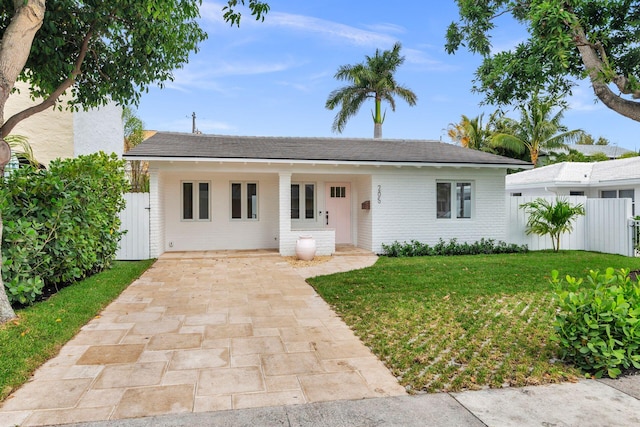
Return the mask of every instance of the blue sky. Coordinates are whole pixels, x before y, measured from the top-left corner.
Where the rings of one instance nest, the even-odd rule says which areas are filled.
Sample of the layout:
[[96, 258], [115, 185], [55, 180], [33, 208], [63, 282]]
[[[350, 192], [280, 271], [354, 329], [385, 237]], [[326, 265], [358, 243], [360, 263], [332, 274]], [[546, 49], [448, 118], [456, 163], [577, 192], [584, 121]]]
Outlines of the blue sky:
[[[259, 136], [340, 137], [330, 129], [337, 110], [329, 111], [324, 106], [329, 93], [343, 84], [333, 78], [340, 65], [361, 63], [367, 55], [374, 55], [376, 48], [389, 50], [396, 41], [401, 42], [405, 61], [396, 74], [397, 81], [413, 90], [418, 96], [417, 106], [411, 107], [398, 98], [395, 113], [388, 106], [383, 131], [383, 138], [449, 140], [446, 134], [447, 125], [460, 119], [461, 114], [473, 117], [483, 112], [487, 115], [496, 108], [479, 105], [482, 96], [471, 92], [473, 74], [482, 59], [463, 50], [450, 56], [444, 50], [446, 26], [458, 17], [455, 1], [435, 1], [375, 2], [360, 0], [270, 0], [271, 10], [262, 24], [245, 15], [239, 28], [230, 27], [221, 20], [223, 3], [204, 0], [201, 10], [202, 24], [209, 37], [185, 67], [175, 72], [175, 81], [167, 83], [163, 89], [153, 88], [142, 97], [138, 113], [148, 129], [191, 133], [191, 113], [196, 112], [198, 129], [204, 133]], [[640, 147], [637, 137], [638, 123], [610, 111], [600, 103], [596, 103], [589, 85], [583, 84], [574, 90], [564, 123], [571, 128], [581, 128], [596, 137], [605, 136], [613, 144], [637, 151]], [[342, 135], [346, 137], [368, 138], [373, 136], [372, 101], [363, 105], [359, 114], [349, 121]], [[522, 29], [504, 19], [494, 34], [493, 45], [495, 49], [511, 47], [526, 36]]]

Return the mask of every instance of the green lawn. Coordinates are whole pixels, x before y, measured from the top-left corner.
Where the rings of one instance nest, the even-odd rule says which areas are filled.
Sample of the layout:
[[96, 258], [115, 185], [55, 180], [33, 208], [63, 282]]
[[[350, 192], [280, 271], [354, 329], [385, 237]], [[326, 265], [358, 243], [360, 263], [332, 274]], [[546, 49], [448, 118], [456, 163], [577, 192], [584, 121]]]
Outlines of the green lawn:
[[308, 281], [411, 392], [435, 392], [494, 387], [531, 385], [571, 380], [580, 375], [579, 371], [556, 360], [558, 346], [550, 339], [554, 314], [550, 270], [557, 269], [563, 278], [567, 274], [583, 277], [591, 269], [621, 268], [640, 269], [640, 259], [605, 254], [575, 251], [550, 252], [545, 251], [520, 254], [443, 257], [395, 258], [381, 257], [375, 265], [366, 269], [314, 278]]
[[60, 348], [78, 332], [82, 326], [94, 317], [152, 264], [153, 260], [133, 262], [115, 262], [112, 268], [65, 288], [47, 300], [16, 312], [18, 318], [0, 327], [0, 402], [15, 388], [26, 382], [35, 369], [58, 352]]

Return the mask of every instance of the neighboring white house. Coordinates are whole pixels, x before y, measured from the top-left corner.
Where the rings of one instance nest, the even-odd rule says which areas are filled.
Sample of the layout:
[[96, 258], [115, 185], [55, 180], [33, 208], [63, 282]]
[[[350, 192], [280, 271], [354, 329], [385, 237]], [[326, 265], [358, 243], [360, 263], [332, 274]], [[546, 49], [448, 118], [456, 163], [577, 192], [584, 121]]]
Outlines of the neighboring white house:
[[[42, 164], [46, 166], [53, 160], [57, 158], [69, 158], [100, 151], [121, 155], [123, 151], [124, 132], [122, 120], [122, 108], [114, 103], [110, 103], [105, 106], [87, 111], [81, 110], [77, 112], [61, 111], [52, 108], [34, 115], [18, 123], [11, 133], [17, 135], [26, 136], [34, 152], [35, 158]], [[38, 103], [30, 99], [27, 83], [16, 82], [20, 92], [11, 94], [5, 106], [5, 119]], [[64, 105], [67, 99], [65, 98], [60, 102]]]
[[640, 157], [632, 157], [630, 158], [591, 163], [565, 162], [542, 167], [513, 174], [506, 176], [505, 191], [512, 196], [585, 196], [589, 198], [632, 198], [632, 209], [635, 216], [635, 196], [640, 190]]
[[296, 239], [301, 235], [310, 234], [317, 240], [318, 255], [334, 253], [336, 244], [350, 244], [375, 252], [381, 252], [382, 244], [413, 239], [432, 244], [440, 238], [471, 242], [486, 238], [505, 240], [507, 227], [504, 182], [507, 168], [531, 168], [529, 163], [434, 141], [381, 140], [367, 139], [253, 137], [205, 135], [159, 132], [125, 154], [125, 159], [150, 161], [151, 258], [168, 251], [277, 248], [282, 255], [294, 255]]

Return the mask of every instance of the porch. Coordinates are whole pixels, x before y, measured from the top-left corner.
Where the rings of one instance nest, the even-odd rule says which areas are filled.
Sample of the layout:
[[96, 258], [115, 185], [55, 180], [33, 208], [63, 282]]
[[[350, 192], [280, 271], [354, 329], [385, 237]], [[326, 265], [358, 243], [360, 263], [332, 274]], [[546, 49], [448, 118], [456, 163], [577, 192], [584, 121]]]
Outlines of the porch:
[[214, 250], [217, 256], [235, 253], [227, 251], [254, 251], [291, 256], [295, 255], [296, 242], [301, 235], [310, 235], [316, 240], [317, 256], [333, 255], [337, 245], [350, 245], [370, 249], [366, 236], [370, 235], [370, 221], [361, 221], [370, 212], [360, 210], [361, 201], [370, 199], [371, 175], [366, 173], [354, 174], [333, 167], [319, 166], [310, 173], [308, 166], [303, 168], [291, 167], [291, 171], [284, 172], [268, 165], [202, 165], [186, 170], [183, 165], [165, 164], [161, 169], [151, 169], [150, 226], [150, 255], [156, 257], [167, 252], [201, 252], [208, 255]]

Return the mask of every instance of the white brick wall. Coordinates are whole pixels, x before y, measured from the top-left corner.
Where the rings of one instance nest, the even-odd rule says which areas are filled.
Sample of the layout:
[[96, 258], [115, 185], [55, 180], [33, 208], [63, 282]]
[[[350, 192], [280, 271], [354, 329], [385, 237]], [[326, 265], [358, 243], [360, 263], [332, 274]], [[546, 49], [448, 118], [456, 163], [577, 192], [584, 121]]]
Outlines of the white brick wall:
[[[361, 248], [369, 250], [372, 250], [372, 221], [373, 215], [372, 213], [377, 203], [376, 192], [372, 191], [372, 180], [370, 175], [358, 177], [353, 186], [358, 188], [358, 196], [356, 205], [357, 215], [357, 238], [356, 245]], [[361, 206], [364, 201], [370, 201], [370, 210], [363, 210]]]
[[162, 175], [156, 168], [150, 169], [150, 257], [156, 258], [165, 252], [164, 245], [164, 235], [165, 231], [164, 214], [164, 206], [163, 202], [164, 198]]
[[[165, 173], [162, 188], [165, 198], [163, 203], [166, 219], [164, 251], [203, 250], [218, 250], [265, 249], [278, 247], [278, 183], [276, 174], [234, 173], [171, 172]], [[183, 181], [210, 181], [211, 221], [181, 221], [181, 187]], [[258, 184], [258, 220], [231, 219], [230, 182], [254, 182]]]
[[[372, 191], [375, 196], [372, 202], [373, 226], [372, 251], [382, 252], [382, 243], [389, 244], [395, 241], [404, 241], [417, 240], [423, 243], [434, 244], [441, 238], [446, 241], [455, 238], [462, 242], [473, 242], [485, 237], [505, 241], [506, 233], [506, 226], [504, 182], [505, 171], [497, 169], [443, 168], [425, 168], [414, 171], [400, 169], [394, 173], [377, 174], [372, 177]], [[466, 181], [472, 182], [472, 219], [436, 219], [436, 184], [437, 180]], [[379, 184], [381, 191], [381, 203], [377, 204], [377, 190]]]
[[122, 107], [113, 102], [111, 102], [106, 105], [99, 108], [93, 108], [87, 111], [81, 110], [77, 112], [73, 113], [73, 127], [74, 139], [73, 144], [74, 156], [84, 155], [97, 152], [102, 151], [108, 154], [115, 153], [121, 157], [124, 150], [124, 131], [122, 117]]
[[[352, 190], [352, 229], [353, 243], [359, 247], [381, 253], [381, 244], [415, 239], [432, 245], [441, 238], [447, 241], [451, 238], [471, 242], [486, 238], [506, 241], [504, 170], [487, 168], [377, 167], [362, 167], [358, 168], [296, 165], [289, 168], [265, 165], [230, 165], [207, 162], [188, 164], [166, 162], [153, 165], [151, 177], [151, 252], [154, 257], [165, 251], [278, 248], [283, 255], [294, 255], [296, 239], [303, 234], [311, 234], [316, 240], [319, 256], [333, 253], [335, 246], [335, 231], [324, 228], [324, 200], [325, 184], [331, 182], [350, 182]], [[473, 183], [473, 217], [469, 219], [436, 219], [436, 184], [438, 180], [467, 181]], [[211, 181], [212, 221], [194, 222], [180, 220], [181, 198], [181, 181]], [[258, 182], [259, 221], [230, 220], [230, 184], [232, 182]], [[290, 222], [290, 186], [291, 182], [313, 182], [316, 186], [316, 219], [312, 221]], [[371, 210], [361, 210], [361, 203], [370, 200]], [[380, 186], [380, 203], [378, 203], [378, 186]]]

